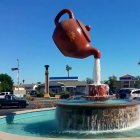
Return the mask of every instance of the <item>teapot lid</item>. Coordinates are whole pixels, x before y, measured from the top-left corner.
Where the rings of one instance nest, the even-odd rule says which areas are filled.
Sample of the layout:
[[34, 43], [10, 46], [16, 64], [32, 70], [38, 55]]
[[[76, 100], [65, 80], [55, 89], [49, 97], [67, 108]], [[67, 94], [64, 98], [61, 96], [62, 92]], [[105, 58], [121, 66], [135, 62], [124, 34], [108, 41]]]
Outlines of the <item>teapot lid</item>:
[[84, 35], [88, 42], [91, 42], [91, 39], [88, 31], [90, 30], [90, 26], [86, 26], [82, 24], [78, 19], [77, 22], [81, 29]]

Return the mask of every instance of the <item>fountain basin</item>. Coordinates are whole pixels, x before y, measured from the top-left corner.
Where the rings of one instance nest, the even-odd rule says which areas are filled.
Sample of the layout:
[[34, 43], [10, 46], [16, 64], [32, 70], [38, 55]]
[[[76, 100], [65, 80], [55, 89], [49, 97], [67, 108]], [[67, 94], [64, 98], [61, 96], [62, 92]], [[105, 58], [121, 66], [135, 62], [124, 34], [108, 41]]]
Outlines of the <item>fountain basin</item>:
[[[1, 139], [5, 140], [18, 139], [22, 140], [23, 139], [32, 140], [30, 139], [43, 140], [48, 140], [52, 139], [56, 140], [61, 139], [69, 139], [67, 140], [74, 139], [89, 139], [96, 139], [118, 140], [118, 138], [122, 140], [134, 140], [132, 139], [139, 140], [140, 138], [140, 126], [131, 128], [118, 130], [102, 131], [73, 131], [61, 130], [59, 125], [56, 124], [55, 117], [55, 109], [39, 109], [35, 110], [29, 110], [17, 112], [14, 113], [14, 118], [12, 113], [7, 116], [1, 117], [0, 120], [0, 133]], [[9, 118], [13, 118], [13, 122], [8, 122], [12, 120]]]
[[98, 101], [89, 101], [82, 99], [80, 100], [64, 100], [57, 103], [57, 117], [59, 125], [61, 129], [70, 130], [80, 130], [97, 131], [116, 130], [118, 130], [133, 126], [139, 119], [139, 110], [138, 108], [139, 102], [134, 101], [130, 100], [119, 100], [113, 99], [115, 100]]
[[105, 101], [106, 100], [115, 98], [115, 96], [113, 95], [107, 95], [103, 96], [81, 96], [87, 100], [92, 101]]

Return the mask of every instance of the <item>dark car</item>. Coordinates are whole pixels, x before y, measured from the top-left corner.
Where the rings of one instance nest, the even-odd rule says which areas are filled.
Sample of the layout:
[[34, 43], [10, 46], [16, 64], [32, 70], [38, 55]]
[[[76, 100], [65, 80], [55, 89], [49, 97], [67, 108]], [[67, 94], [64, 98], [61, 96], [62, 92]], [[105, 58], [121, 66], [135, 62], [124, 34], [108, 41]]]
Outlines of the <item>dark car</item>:
[[140, 93], [140, 89], [130, 88], [124, 88], [120, 89], [117, 95], [116, 94], [117, 98], [124, 99], [135, 99], [139, 97]]
[[5, 95], [5, 98], [1, 99], [0, 100], [0, 108], [5, 107], [15, 107], [22, 108], [26, 108], [26, 107], [28, 104], [28, 102], [24, 99], [17, 97], [15, 95], [9, 94], [11, 95]]

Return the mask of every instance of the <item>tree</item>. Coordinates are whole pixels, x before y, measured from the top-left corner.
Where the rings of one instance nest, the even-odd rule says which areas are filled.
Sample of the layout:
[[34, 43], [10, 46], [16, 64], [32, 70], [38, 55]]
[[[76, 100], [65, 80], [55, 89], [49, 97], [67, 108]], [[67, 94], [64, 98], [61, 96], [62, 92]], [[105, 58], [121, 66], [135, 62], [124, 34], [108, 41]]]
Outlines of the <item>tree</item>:
[[134, 87], [136, 88], [140, 88], [140, 78], [138, 78], [135, 82]]
[[5, 92], [9, 91], [9, 92], [13, 91], [13, 81], [11, 77], [9, 75], [5, 74], [0, 74], [0, 92]]
[[22, 81], [24, 85], [25, 80], [23, 79]]
[[72, 69], [73, 68], [68, 65], [66, 65], [66, 70], [68, 73], [68, 78], [69, 76], [69, 71], [72, 70]]
[[44, 91], [40, 89], [43, 89], [40, 87], [42, 87], [39, 83], [38, 85], [35, 89], [36, 93], [37, 93], [37, 97], [44, 97]]
[[110, 76], [108, 81], [106, 82], [109, 86], [110, 90], [113, 92], [115, 92], [117, 87], [117, 77], [115, 76]]
[[86, 78], [86, 83], [89, 84], [93, 84], [94, 80], [93, 82], [93, 79], [89, 78]]

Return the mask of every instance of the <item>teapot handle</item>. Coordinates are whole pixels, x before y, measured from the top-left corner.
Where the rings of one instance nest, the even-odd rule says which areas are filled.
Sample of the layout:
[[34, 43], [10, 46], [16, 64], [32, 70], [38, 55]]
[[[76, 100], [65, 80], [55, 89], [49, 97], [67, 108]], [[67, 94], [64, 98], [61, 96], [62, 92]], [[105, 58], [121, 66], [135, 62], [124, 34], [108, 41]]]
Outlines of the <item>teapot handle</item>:
[[55, 25], [57, 26], [59, 24], [59, 20], [63, 14], [67, 13], [69, 16], [69, 18], [73, 18], [74, 20], [74, 16], [72, 11], [68, 9], [63, 9], [63, 10], [59, 12], [55, 18]]

